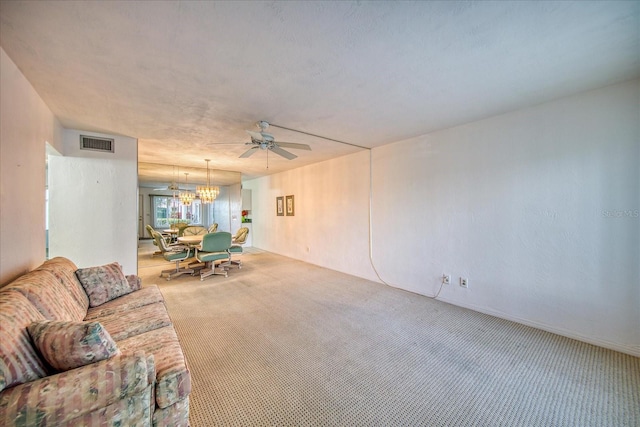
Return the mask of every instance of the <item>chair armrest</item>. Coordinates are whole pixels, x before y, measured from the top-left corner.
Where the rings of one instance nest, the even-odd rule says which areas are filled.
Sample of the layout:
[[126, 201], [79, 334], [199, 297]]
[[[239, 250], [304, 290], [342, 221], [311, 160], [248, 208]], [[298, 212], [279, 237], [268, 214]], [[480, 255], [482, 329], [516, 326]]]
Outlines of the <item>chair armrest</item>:
[[0, 392], [0, 425], [60, 425], [113, 404], [118, 401], [142, 394], [153, 383], [155, 376], [155, 368], [152, 357], [147, 356], [143, 351], [118, 355], [109, 359], [12, 387]]

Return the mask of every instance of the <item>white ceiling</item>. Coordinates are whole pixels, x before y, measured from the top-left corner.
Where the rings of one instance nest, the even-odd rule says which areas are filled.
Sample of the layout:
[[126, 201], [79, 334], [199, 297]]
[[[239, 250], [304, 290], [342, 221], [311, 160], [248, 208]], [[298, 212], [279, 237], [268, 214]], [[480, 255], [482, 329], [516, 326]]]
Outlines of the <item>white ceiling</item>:
[[354, 152], [357, 148], [273, 127], [269, 129], [277, 140], [310, 144], [313, 152], [289, 150], [300, 156], [290, 161], [271, 154], [266, 170], [266, 152], [261, 151], [247, 159], [238, 159], [249, 139], [244, 129], [254, 130], [258, 119], [366, 147], [378, 146], [640, 76], [640, 1], [544, 2], [391, 2], [307, 1], [257, 2], [169, 1], [88, 2], [34, 1], [0, 1], [0, 43], [65, 127], [139, 138], [139, 162], [204, 167], [204, 158], [212, 159], [211, 168], [242, 172], [246, 178], [282, 171]]

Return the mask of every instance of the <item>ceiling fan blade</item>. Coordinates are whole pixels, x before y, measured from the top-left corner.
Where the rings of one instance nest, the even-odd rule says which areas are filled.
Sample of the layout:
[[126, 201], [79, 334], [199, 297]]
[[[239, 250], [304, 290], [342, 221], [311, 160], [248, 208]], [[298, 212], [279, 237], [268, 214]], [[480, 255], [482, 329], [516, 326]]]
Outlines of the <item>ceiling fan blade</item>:
[[245, 131], [251, 136], [252, 140], [260, 141], [260, 142], [264, 141], [264, 139], [261, 133], [248, 130]]
[[272, 146], [274, 147], [268, 148], [272, 151], [277, 154], [290, 160], [297, 158], [297, 156], [276, 146]]
[[305, 144], [294, 143], [282, 142], [276, 142], [277, 145], [281, 147], [298, 149], [311, 151], [311, 147], [309, 145]]
[[259, 148], [259, 146], [255, 146], [251, 148], [250, 149], [239, 156], [241, 158], [246, 158], [250, 156], [255, 153], [257, 148]]

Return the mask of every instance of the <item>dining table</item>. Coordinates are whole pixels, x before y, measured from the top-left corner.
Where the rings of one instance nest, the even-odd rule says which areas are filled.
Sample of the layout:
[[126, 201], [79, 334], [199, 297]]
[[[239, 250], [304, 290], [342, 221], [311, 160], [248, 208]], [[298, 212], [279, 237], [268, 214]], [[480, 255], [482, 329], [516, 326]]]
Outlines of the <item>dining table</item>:
[[175, 241], [178, 234], [179, 230], [175, 229], [162, 229], [163, 233], [169, 234], [172, 242]]
[[187, 236], [182, 236], [177, 238], [178, 243], [182, 243], [192, 247], [199, 246], [201, 243], [203, 239], [204, 235], [191, 235]]

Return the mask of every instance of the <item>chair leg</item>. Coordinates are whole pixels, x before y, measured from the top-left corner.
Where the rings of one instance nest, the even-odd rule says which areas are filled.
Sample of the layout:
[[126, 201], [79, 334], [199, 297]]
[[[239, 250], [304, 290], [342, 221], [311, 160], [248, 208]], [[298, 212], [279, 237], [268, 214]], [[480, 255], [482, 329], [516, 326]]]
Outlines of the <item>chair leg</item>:
[[200, 271], [200, 280], [203, 281], [207, 277], [213, 275], [223, 275], [228, 278], [228, 273], [226, 268], [221, 264], [217, 267], [213, 261], [206, 262], [206, 267]]
[[164, 274], [168, 274], [167, 278], [167, 282], [168, 281], [183, 274], [188, 274], [186, 273], [193, 274], [194, 272], [195, 271], [191, 268], [180, 268], [180, 260], [176, 260], [176, 267], [175, 269], [167, 270], [163, 270], [160, 275], [162, 278]]
[[192, 269], [197, 270], [196, 273], [200, 270], [206, 267], [206, 263], [201, 262], [196, 259], [196, 260], [191, 262], [188, 264], [188, 268]]
[[237, 252], [233, 253], [234, 252], [229, 252], [229, 258], [226, 264], [229, 266], [236, 265], [237, 265], [240, 270], [242, 267], [242, 261], [239, 259], [233, 259], [232, 256], [233, 254], [242, 255], [242, 253], [241, 252]]

